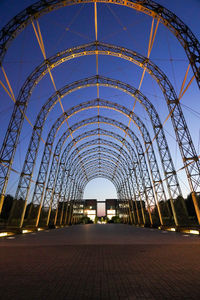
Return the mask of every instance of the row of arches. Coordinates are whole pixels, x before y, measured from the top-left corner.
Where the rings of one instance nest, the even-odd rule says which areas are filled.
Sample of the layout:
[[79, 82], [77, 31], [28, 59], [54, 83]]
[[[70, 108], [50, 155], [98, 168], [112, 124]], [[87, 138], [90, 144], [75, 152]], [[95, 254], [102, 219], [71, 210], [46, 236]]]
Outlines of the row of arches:
[[[35, 226], [42, 224], [48, 225], [53, 211], [57, 220], [57, 211], [60, 201], [67, 204], [70, 199], [82, 199], [84, 187], [90, 179], [100, 175], [107, 177], [115, 184], [119, 198], [125, 199], [129, 202], [135, 201], [135, 212], [133, 206], [129, 205], [129, 216], [132, 223], [140, 220], [137, 208], [137, 201], [141, 202], [141, 216], [144, 224], [148, 222], [152, 225], [156, 222], [152, 216], [153, 210], [157, 209], [157, 216], [161, 225], [165, 225], [160, 202], [166, 203], [167, 196], [170, 200], [170, 208], [167, 208], [176, 226], [180, 225], [179, 219], [173, 200], [182, 195], [176, 172], [161, 122], [158, 114], [151, 101], [136, 88], [118, 80], [97, 75], [65, 85], [54, 93], [46, 102], [41, 109], [36, 119], [22, 170], [20, 175], [14, 203], [10, 215], [8, 225], [23, 226], [33, 173], [37, 160], [38, 151], [44, 125], [50, 112], [62, 98], [79, 89], [95, 86], [101, 86], [118, 89], [128, 94], [144, 107], [151, 122], [156, 141], [166, 183], [168, 195], [166, 194], [150, 134], [142, 120], [132, 111], [128, 110], [125, 106], [99, 98], [84, 102], [71, 108], [60, 116], [49, 131], [40, 165], [31, 203], [34, 209], [30, 209], [25, 222]], [[29, 100], [34, 89], [42, 79], [49, 71], [63, 63], [75, 58], [90, 55], [103, 55], [114, 56], [128, 61], [146, 70], [158, 84], [165, 98], [176, 136], [193, 199], [197, 216], [200, 223], [200, 215], [196, 195], [200, 187], [200, 167], [199, 160], [176, 93], [171, 83], [163, 71], [148, 58], [134, 51], [121, 47], [97, 41], [65, 50], [45, 60], [30, 74], [20, 90], [4, 140], [0, 155], [1, 164], [0, 168], [1, 208], [2, 208], [7, 185]], [[184, 46], [198, 83], [199, 79], [197, 54], [199, 44], [188, 28], [176, 17], [165, 9], [151, 1], [125, 1], [119, 2], [112, 1], [112, 3], [128, 6], [153, 16], [173, 31]], [[70, 3], [65, 1], [42, 1], [30, 7], [15, 18], [15, 27], [13, 19], [1, 33], [1, 58], [3, 59], [7, 45], [21, 30], [34, 19], [49, 11], [65, 5], [80, 3], [79, 1]], [[62, 125], [71, 117], [85, 110], [95, 109], [102, 108], [116, 111], [130, 120], [137, 126], [143, 141], [143, 146], [136, 134], [124, 124], [114, 119], [99, 115], [76, 122], [64, 132], [56, 145], [54, 143], [58, 132]], [[97, 123], [97, 128], [86, 131], [69, 142], [69, 139], [76, 130], [90, 126]], [[111, 130], [102, 130], [98, 124], [107, 124], [125, 134], [117, 134]], [[91, 142], [86, 139], [95, 135], [99, 137]], [[184, 202], [182, 202], [182, 210], [186, 216], [187, 212]], [[110, 137], [118, 142], [109, 141], [102, 136]], [[19, 204], [18, 199], [23, 199], [23, 205]], [[126, 136], [130, 139], [131, 143], [127, 141]], [[190, 38], [191, 43], [185, 41]], [[77, 147], [79, 142], [83, 143]]]

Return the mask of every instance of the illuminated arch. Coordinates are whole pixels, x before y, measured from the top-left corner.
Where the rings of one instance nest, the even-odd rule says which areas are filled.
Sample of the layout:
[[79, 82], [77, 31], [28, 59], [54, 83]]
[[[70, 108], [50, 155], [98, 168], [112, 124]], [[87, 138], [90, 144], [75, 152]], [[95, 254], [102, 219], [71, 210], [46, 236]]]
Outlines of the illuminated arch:
[[[82, 55], [95, 54], [98, 49], [99, 54], [112, 55], [129, 60], [130, 61], [147, 70], [152, 77], [157, 81], [161, 88], [166, 99], [170, 111], [174, 111], [171, 116], [184, 164], [187, 165], [187, 161], [192, 159], [195, 162], [186, 167], [186, 172], [190, 183], [193, 183], [194, 190], [198, 189], [199, 175], [200, 171], [198, 158], [194, 147], [185, 121], [173, 87], [165, 75], [158, 67], [145, 57], [133, 51], [124, 48], [102, 43], [94, 42], [95, 43], [88, 44], [58, 53], [58, 54], [48, 59], [48, 63], [44, 62], [38, 67], [33, 72], [27, 79], [20, 92], [13, 113], [9, 127], [1, 151], [1, 159], [4, 163], [4, 168], [1, 164], [0, 167], [0, 178], [4, 178], [5, 182], [7, 182], [15, 151], [23, 120], [24, 114], [21, 114], [21, 112], [25, 113], [31, 93], [33, 88], [48, 71], [48, 68], [52, 68], [62, 63], [66, 60]], [[138, 98], [142, 98], [140, 92], [128, 85], [123, 85], [122, 90], [132, 93], [138, 92], [137, 93]], [[101, 76], [96, 79], [101, 85], [110, 86], [107, 79]], [[86, 81], [90, 87], [89, 81], [94, 86], [94, 76], [86, 80]], [[160, 129], [159, 124], [155, 127], [156, 135], [160, 135]], [[72, 85], [75, 90], [80, 81], [73, 83]], [[21, 115], [20, 120], [16, 121], [17, 115]], [[54, 98], [58, 99], [59, 93], [54, 95]], [[171, 165], [171, 158], [169, 155], [168, 159]], [[1, 188], [3, 193], [6, 186]], [[157, 116], [153, 116], [154, 120], [156, 120]], [[6, 146], [9, 139], [9, 147]], [[6, 165], [6, 161], [9, 161], [9, 165]], [[151, 106], [147, 111], [151, 110]], [[1, 176], [1, 171], [4, 175]], [[173, 172], [170, 173], [173, 177]], [[184, 133], [182, 130], [184, 127]]]
[[[85, 102], [75, 106], [70, 109], [65, 113], [57, 120], [55, 125], [53, 125], [52, 130], [53, 133], [49, 133], [47, 140], [48, 148], [48, 153], [44, 156], [51, 155], [52, 141], [57, 131], [60, 127], [63, 122], [64, 121], [72, 116], [76, 113], [86, 109], [98, 107], [112, 109], [121, 113], [126, 116], [131, 118], [138, 128], [143, 138], [147, 151], [149, 164], [151, 167], [152, 172], [159, 172], [149, 133], [148, 132], [143, 122], [134, 113], [130, 111], [125, 107], [121, 105], [108, 101], [100, 99], [96, 99], [94, 100]], [[181, 195], [181, 191], [179, 185], [176, 175], [175, 169], [172, 161], [170, 153], [161, 123], [157, 113], [155, 109], [151, 103], [146, 99], [147, 105], [144, 100], [142, 103], [151, 116], [151, 120], [154, 131], [158, 145], [158, 148], [163, 168], [164, 174], [167, 175], [167, 180], [166, 180], [170, 197], [172, 199], [176, 198], [177, 196]], [[19, 186], [27, 186], [27, 191], [29, 188], [34, 166], [39, 145], [41, 132], [46, 116], [54, 104], [53, 102], [51, 106], [48, 104], [43, 106], [43, 107], [38, 115], [37, 120], [34, 127], [31, 139], [22, 171]], [[27, 194], [22, 191], [20, 194], [20, 189], [19, 187], [15, 198], [23, 197], [21, 198], [27, 199]], [[160, 136], [156, 135], [156, 127], [160, 128]], [[160, 176], [158, 176], [156, 180], [160, 181]], [[41, 130], [38, 134], [37, 130]], [[47, 106], [49, 111], [45, 108]], [[49, 161], [50, 157], [46, 159]], [[26, 173], [28, 169], [29, 173]], [[151, 107], [151, 110], [148, 108]]]
[[118, 5], [125, 6], [144, 13], [152, 17], [157, 19], [171, 31], [181, 44], [186, 53], [194, 72], [197, 82], [200, 88], [200, 71], [199, 73], [200, 61], [199, 59], [200, 55], [200, 46], [199, 42], [196, 38], [192, 32], [185, 23], [173, 13], [169, 10], [153, 1], [149, 0], [140, 1], [136, 0], [122, 1], [124, 0], [75, 0], [71, 1], [61, 0], [48, 0], [46, 1], [39, 1], [28, 7], [21, 12], [8, 22], [6, 26], [0, 31], [0, 58], [1, 64], [3, 59], [9, 45], [12, 40], [29, 24], [34, 20], [45, 14], [61, 7], [73, 5], [83, 3], [94, 3], [94, 2], [115, 4]]

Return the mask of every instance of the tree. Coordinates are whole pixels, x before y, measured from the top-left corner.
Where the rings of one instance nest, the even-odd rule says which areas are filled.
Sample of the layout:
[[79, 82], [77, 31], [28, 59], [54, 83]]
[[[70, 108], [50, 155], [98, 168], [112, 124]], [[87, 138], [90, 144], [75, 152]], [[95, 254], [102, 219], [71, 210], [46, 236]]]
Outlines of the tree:
[[[189, 216], [192, 216], [196, 218], [196, 214], [193, 202], [191, 192], [187, 197], [185, 201], [186, 202], [186, 206], [188, 211]], [[200, 198], [198, 195], [197, 197], [198, 205], [200, 202]]]
[[9, 220], [8, 219], [12, 205], [14, 200], [13, 196], [12, 196], [8, 194], [8, 195], [5, 196], [3, 208], [2, 209], [1, 218], [5, 220]]
[[94, 224], [97, 224], [98, 220], [99, 220], [97, 216], [96, 216], [94, 220]]

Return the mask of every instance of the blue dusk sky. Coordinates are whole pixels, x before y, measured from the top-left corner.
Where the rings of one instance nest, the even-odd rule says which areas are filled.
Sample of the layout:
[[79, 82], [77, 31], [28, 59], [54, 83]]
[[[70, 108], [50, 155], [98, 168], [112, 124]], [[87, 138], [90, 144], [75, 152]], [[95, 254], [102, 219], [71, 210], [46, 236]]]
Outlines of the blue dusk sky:
[[[47, 58], [63, 50], [95, 41], [94, 10], [94, 3], [73, 5], [56, 10], [43, 16], [38, 19], [44, 43]], [[148, 45], [152, 21], [152, 17], [128, 8], [113, 4], [97, 3], [98, 37], [99, 41], [119, 46], [133, 50], [147, 57]], [[10, 43], [3, 64], [16, 99], [25, 80], [37, 66], [41, 64], [44, 59], [31, 23]], [[173, 85], [178, 95], [189, 63], [184, 50], [174, 35], [164, 26], [164, 25], [159, 24], [152, 50], [149, 58], [166, 74]], [[52, 70], [53, 76], [57, 90], [77, 80], [96, 75], [96, 59], [94, 55], [80, 57], [67, 61]], [[122, 81], [138, 88], [142, 75], [143, 69], [126, 60], [110, 56], [99, 55], [99, 74], [104, 76]], [[182, 109], [198, 155], [200, 154], [200, 111], [199, 90], [195, 79], [181, 100]], [[178, 16], [191, 30], [198, 40], [200, 39], [200, 0], [157, 0], [156, 2], [166, 7]], [[46, 75], [33, 90], [26, 114], [33, 125], [43, 105], [54, 92], [54, 87], [49, 75]], [[155, 106], [163, 123], [168, 114], [168, 109], [161, 90], [156, 82], [150, 75], [146, 73], [140, 90]], [[97, 178], [88, 183], [85, 189], [84, 198], [95, 198], [99, 200], [117, 197], [114, 185], [106, 179]], [[0, 28], [4, 26], [14, 17], [24, 9], [36, 2], [33, 0], [0, 0]], [[21, 171], [32, 132], [32, 128], [25, 119], [12, 167], [19, 172]], [[0, 85], [0, 147], [2, 144], [13, 109], [13, 102]], [[82, 102], [97, 98], [97, 87], [88, 87], [74, 92], [66, 96], [61, 100], [65, 111]], [[118, 103], [125, 106], [131, 110], [133, 106], [134, 100], [131, 96], [117, 89], [104, 87], [99, 87], [100, 98]], [[176, 170], [182, 168], [183, 164], [171, 121], [169, 119], [164, 126], [165, 132]], [[58, 102], [48, 115], [41, 137], [46, 140], [49, 131], [54, 122], [63, 113]], [[154, 135], [149, 117], [143, 108], [138, 102], [134, 111], [142, 120], [147, 127], [152, 139]], [[70, 126], [85, 118], [96, 116], [98, 112], [96, 107], [95, 109], [85, 110], [73, 116], [69, 120]], [[106, 109], [100, 109], [100, 115], [120, 121], [128, 125], [129, 119], [117, 112]], [[16, 173], [11, 172], [6, 192], [15, 195], [19, 177]], [[190, 191], [184, 170], [177, 172], [183, 194], [185, 197]], [[44, 144], [40, 143], [39, 152], [32, 180], [37, 180], [38, 171], [44, 148]], [[73, 135], [75, 137], [88, 130], [97, 128], [97, 123], [77, 130]], [[109, 125], [101, 124], [99, 127], [124, 135], [119, 129]], [[66, 129], [65, 122], [57, 134], [55, 139], [54, 148], [58, 140]], [[140, 133], [135, 125], [131, 123], [130, 127], [136, 134], [143, 144]], [[154, 146], [159, 165], [161, 165], [155, 141]], [[0, 79], [6, 86], [6, 81], [0, 69]], [[193, 75], [191, 68], [188, 73], [187, 84]], [[34, 185], [32, 183], [29, 199], [31, 201]], [[102, 205], [98, 215], [104, 214], [104, 209]], [[161, 178], [165, 177], [161, 171]], [[130, 143], [130, 138], [126, 138]]]

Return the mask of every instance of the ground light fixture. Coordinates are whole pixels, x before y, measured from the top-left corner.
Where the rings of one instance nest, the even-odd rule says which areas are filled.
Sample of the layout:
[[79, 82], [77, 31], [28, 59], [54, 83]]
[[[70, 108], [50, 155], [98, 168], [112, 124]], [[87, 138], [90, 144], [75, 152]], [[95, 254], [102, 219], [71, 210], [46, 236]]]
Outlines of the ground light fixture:
[[27, 233], [33, 232], [33, 230], [24, 229], [23, 231], [22, 229], [22, 234], [26, 234]]
[[41, 228], [38, 228], [37, 231], [43, 231], [45, 229]]
[[172, 227], [173, 228], [169, 228], [166, 230], [174, 232], [176, 231], [176, 228]]
[[4, 237], [14, 235], [14, 233], [10, 232], [0, 232], [0, 237]]

